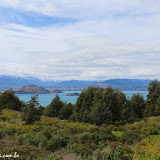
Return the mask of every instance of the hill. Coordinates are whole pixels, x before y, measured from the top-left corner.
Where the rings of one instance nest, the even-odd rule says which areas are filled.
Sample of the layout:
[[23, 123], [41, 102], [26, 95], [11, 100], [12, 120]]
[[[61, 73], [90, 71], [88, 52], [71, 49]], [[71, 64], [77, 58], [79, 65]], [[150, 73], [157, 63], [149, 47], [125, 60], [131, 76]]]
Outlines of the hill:
[[44, 116], [41, 117], [41, 120], [31, 125], [26, 125], [24, 121], [21, 120], [22, 112], [7, 110], [5, 108], [0, 116], [0, 148], [1, 154], [10, 154], [14, 155], [16, 151], [21, 159], [40, 160], [45, 160], [52, 159], [57, 160], [62, 159], [69, 160], [74, 159], [78, 160], [103, 159], [108, 159], [129, 160], [133, 159], [140, 160], [156, 160], [160, 158], [159, 150], [160, 148], [159, 143], [160, 137], [159, 133], [160, 129], [160, 117], [152, 117], [136, 123], [134, 124], [126, 124], [126, 125], [117, 127], [112, 125], [99, 127], [97, 126], [85, 123], [73, 122], [61, 120], [56, 118], [52, 118]]
[[32, 84], [31, 85], [27, 85], [22, 87], [23, 88], [16, 89], [14, 90], [15, 94], [46, 94], [50, 93], [50, 91], [42, 87]]
[[57, 89], [53, 89], [49, 91], [52, 93], [63, 93], [61, 90]]
[[105, 88], [109, 86], [112, 86], [113, 90], [114, 89], [118, 88], [126, 91], [146, 91], [150, 82], [152, 81], [150, 80], [146, 79], [148, 80], [134, 79], [110, 79], [112, 80], [108, 80], [100, 82], [93, 84], [104, 88]]

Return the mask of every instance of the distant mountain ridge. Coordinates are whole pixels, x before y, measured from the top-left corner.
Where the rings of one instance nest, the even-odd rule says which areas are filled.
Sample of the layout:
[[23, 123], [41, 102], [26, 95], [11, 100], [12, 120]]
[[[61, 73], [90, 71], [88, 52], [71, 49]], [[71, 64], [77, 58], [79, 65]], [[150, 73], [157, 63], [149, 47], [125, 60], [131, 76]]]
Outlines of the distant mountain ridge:
[[96, 83], [93, 85], [99, 86], [105, 88], [109, 86], [113, 86], [111, 87], [115, 89], [118, 88], [122, 90], [129, 91], [146, 91], [150, 82], [152, 81], [147, 79], [146, 80], [136, 79], [111, 79], [109, 80], [104, 81], [97, 83]]
[[0, 76], [0, 90], [3, 91], [11, 88], [16, 89], [26, 85], [34, 84], [42, 87], [47, 88], [50, 90], [52, 89], [67, 90], [83, 90], [83, 89], [88, 87], [89, 86], [99, 86], [105, 88], [108, 86], [112, 86], [114, 89], [119, 88], [123, 90], [130, 91], [143, 91], [147, 90], [148, 86], [151, 81], [152, 80], [144, 79], [146, 80], [136, 79], [112, 79], [104, 81], [99, 82], [95, 81], [87, 81], [75, 80], [61, 81], [55, 82], [57, 81], [43, 81], [37, 78], [33, 77], [26, 77], [28, 78], [9, 76]]
[[43, 81], [37, 78], [33, 77], [27, 77], [27, 78], [11, 76], [0, 76], [0, 89], [1, 91], [12, 88], [15, 89], [19, 88], [23, 86], [33, 84], [44, 87], [45, 88], [61, 89], [60, 90], [63, 88], [63, 90], [81, 90], [90, 85], [94, 84], [96, 82], [94, 81], [82, 81], [78, 80], [60, 81]]

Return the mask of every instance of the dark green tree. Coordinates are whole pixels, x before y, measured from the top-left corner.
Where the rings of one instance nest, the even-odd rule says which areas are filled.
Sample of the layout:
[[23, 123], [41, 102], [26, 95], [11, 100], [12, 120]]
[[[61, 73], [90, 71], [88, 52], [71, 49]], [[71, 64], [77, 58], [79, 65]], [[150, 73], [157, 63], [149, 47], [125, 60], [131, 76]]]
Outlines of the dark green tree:
[[125, 94], [121, 91], [118, 89], [114, 91], [116, 92], [115, 93], [117, 98], [116, 99], [116, 103], [117, 107], [116, 107], [118, 111], [117, 112], [117, 119], [116, 120], [118, 121], [123, 120], [124, 116], [124, 112], [125, 113], [125, 117], [127, 117], [127, 114], [129, 113], [127, 113], [129, 109], [127, 106], [127, 101], [126, 94]]
[[0, 109], [8, 108], [6, 109], [8, 109], [20, 111], [21, 109], [24, 105], [25, 104], [21, 101], [20, 100], [15, 94], [14, 96], [14, 92], [11, 88], [10, 90], [8, 90], [4, 92], [0, 95]]
[[128, 98], [127, 97], [125, 105], [123, 105], [121, 112], [121, 121], [126, 122], [128, 122], [132, 120], [131, 114], [131, 110], [130, 99]]
[[105, 123], [106, 124], [111, 124], [112, 122], [112, 114], [110, 109], [108, 109], [110, 108], [106, 106], [105, 103], [101, 102], [96, 102], [98, 103], [95, 103], [92, 109], [90, 114], [89, 115], [90, 118], [92, 122], [93, 123], [97, 125], [100, 125]]
[[85, 91], [86, 93], [85, 89], [84, 92], [83, 90], [77, 99], [77, 101], [73, 111], [73, 113], [70, 118], [74, 121], [81, 121], [82, 120], [82, 116], [79, 114], [81, 109], [82, 104], [85, 96]]
[[105, 90], [105, 91], [103, 95], [103, 101], [105, 104], [107, 109], [108, 107], [109, 109], [110, 110], [112, 114], [112, 118], [111, 121], [114, 122], [121, 120], [121, 115], [122, 117], [121, 113], [124, 107], [125, 107], [126, 101], [126, 95], [119, 90], [119, 89], [114, 90], [113, 88], [109, 87], [108, 86]]
[[58, 117], [59, 113], [59, 112], [63, 106], [64, 104], [58, 95], [56, 95], [56, 97], [52, 100], [51, 104], [50, 104], [45, 108], [44, 113], [46, 116], [53, 117]]
[[62, 108], [60, 110], [58, 116], [60, 119], [69, 119], [72, 114], [73, 114], [73, 110], [74, 106], [70, 103], [68, 104], [64, 104]]
[[90, 118], [88, 116], [91, 111], [91, 110], [93, 106], [95, 96], [96, 90], [97, 92], [99, 88], [97, 87], [95, 87], [91, 86], [93, 87], [88, 87], [88, 89], [86, 89], [83, 91], [82, 92], [79, 96], [76, 103], [72, 117], [72, 119], [77, 121], [84, 122], [88, 122], [86, 123], [90, 122]]
[[143, 114], [145, 107], [146, 103], [145, 105], [145, 101], [143, 95], [140, 95], [138, 92], [137, 94], [133, 94], [130, 100], [130, 117], [134, 118], [132, 119], [139, 118], [143, 118]]
[[160, 82], [156, 79], [157, 80], [153, 80], [149, 85], [148, 91], [149, 93], [147, 96], [147, 100], [146, 107], [144, 113], [144, 115], [145, 117], [157, 115], [155, 113], [155, 106], [160, 95]]
[[39, 104], [37, 100], [38, 96], [36, 95], [37, 96], [32, 96], [30, 101], [28, 103], [22, 110], [22, 120], [26, 122], [26, 124], [31, 124], [35, 122], [36, 121], [40, 120], [41, 113], [38, 107], [39, 107]]
[[126, 101], [126, 95], [119, 90], [114, 90], [113, 88], [109, 87], [104, 90], [103, 88], [97, 87], [92, 86], [82, 92], [77, 100], [72, 117], [72, 119], [77, 121], [90, 123], [94, 123], [98, 125], [100, 125], [104, 123], [108, 123], [107, 124], [115, 122], [121, 120], [121, 111], [124, 107], [125, 109]]
[[155, 106], [155, 115], [158, 116], [160, 115], [160, 96], [157, 100], [157, 102]]

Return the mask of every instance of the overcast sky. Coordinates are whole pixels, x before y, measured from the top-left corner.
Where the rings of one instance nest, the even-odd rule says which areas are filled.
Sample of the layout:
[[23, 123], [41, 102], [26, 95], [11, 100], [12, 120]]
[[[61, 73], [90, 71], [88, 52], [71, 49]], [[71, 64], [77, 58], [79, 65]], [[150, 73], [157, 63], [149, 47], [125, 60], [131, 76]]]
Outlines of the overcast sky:
[[0, 0], [0, 75], [31, 76], [43, 79], [64, 80], [101, 80], [117, 78], [128, 78], [149, 79], [160, 78], [160, 1], [154, 0], [98, 0], [38, 0]]

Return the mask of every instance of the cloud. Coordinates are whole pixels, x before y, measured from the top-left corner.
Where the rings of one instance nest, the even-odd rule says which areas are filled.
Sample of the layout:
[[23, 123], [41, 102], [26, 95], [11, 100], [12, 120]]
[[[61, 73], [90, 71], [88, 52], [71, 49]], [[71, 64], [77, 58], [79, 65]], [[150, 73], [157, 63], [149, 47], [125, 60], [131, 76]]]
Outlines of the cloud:
[[[24, 75], [35, 76], [44, 79], [60, 79], [70, 80], [68, 79], [99, 80], [113, 78], [154, 78], [158, 75], [159, 76], [160, 42], [158, 41], [154, 42], [150, 41], [142, 42], [137, 42], [140, 36], [137, 36], [135, 41], [129, 44], [125, 41], [119, 41], [120, 37], [116, 39], [109, 39], [108, 36], [100, 34], [94, 35], [95, 31], [88, 33], [86, 28], [87, 24], [83, 25], [79, 23], [78, 24], [61, 27], [57, 27], [31, 28], [19, 25], [7, 24], [1, 27], [0, 33], [4, 33], [0, 35], [1, 50], [5, 54], [0, 54], [1, 58], [1, 70], [0, 74], [20, 75], [20, 76]], [[82, 30], [76, 29], [82, 26], [85, 27], [80, 29]], [[102, 31], [98, 29], [97, 33]], [[91, 25], [88, 22], [88, 27]], [[98, 22], [97, 27], [100, 26]]]
[[[0, 6], [8, 9], [12, 9], [16, 11], [16, 15], [22, 19], [22, 21], [18, 21], [13, 18], [13, 21], [5, 20], [0, 23], [0, 74], [4, 74], [24, 76], [35, 76], [43, 79], [66, 80], [72, 79], [91, 80], [103, 80], [111, 78], [160, 78], [159, 72], [160, 46], [160, 34], [159, 30], [160, 24], [159, 19], [160, 17], [158, 5], [156, 5], [154, 0], [147, 1], [137, 0], [133, 1], [123, 0], [115, 0], [111, 1], [107, 0], [102, 0], [98, 2], [94, 0], [82, 1], [78, 2], [71, 0], [61, 0], [57, 1], [53, 0], [36, 0], [32, 1], [28, 0], [0, 0]], [[34, 26], [30, 25], [36, 19], [44, 16], [44, 18], [41, 25]], [[57, 18], [59, 19], [58, 23], [45, 21], [47, 17]], [[27, 13], [31, 19], [29, 22], [25, 17]], [[67, 22], [63, 23], [64, 18], [68, 18]], [[21, 22], [25, 20], [25, 24]], [[36, 13], [36, 18], [33, 14]]]

